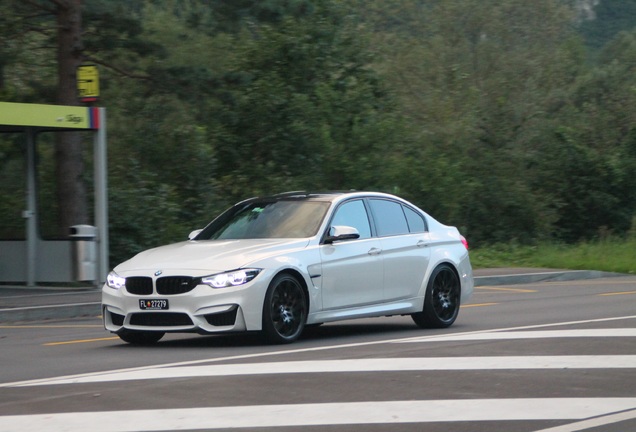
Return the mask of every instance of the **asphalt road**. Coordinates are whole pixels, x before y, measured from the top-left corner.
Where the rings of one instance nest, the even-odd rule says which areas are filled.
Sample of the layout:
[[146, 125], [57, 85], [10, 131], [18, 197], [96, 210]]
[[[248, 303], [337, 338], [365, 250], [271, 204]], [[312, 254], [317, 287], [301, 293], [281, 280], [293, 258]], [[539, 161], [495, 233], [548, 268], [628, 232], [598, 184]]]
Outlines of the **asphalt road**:
[[557, 432], [584, 431], [623, 432], [636, 430], [636, 277], [615, 277], [603, 279], [478, 287], [470, 303], [463, 306], [458, 321], [449, 330], [418, 330], [407, 316], [342, 322], [310, 329], [298, 343], [286, 346], [263, 346], [255, 335], [216, 336], [168, 335], [155, 347], [132, 347], [103, 331], [98, 317], [0, 326], [0, 431], [147, 431], [174, 430], [351, 431]]

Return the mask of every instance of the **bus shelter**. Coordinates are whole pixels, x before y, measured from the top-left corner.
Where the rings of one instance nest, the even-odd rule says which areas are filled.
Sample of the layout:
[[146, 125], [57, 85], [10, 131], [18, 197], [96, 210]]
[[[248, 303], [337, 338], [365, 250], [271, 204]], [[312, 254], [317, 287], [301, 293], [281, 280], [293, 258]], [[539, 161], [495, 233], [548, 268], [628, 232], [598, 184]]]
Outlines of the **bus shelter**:
[[[108, 270], [108, 212], [107, 189], [106, 120], [106, 108], [14, 103], [0, 102], [0, 133], [20, 133], [24, 135], [26, 148], [26, 187], [25, 206], [21, 216], [25, 219], [25, 240], [0, 240], [0, 282], [19, 282], [31, 287], [41, 282], [60, 282], [91, 281], [96, 286], [105, 281]], [[36, 142], [39, 132], [91, 131], [93, 136], [94, 225], [77, 225], [69, 228], [69, 239], [43, 240], [39, 234], [37, 164], [37, 151]]]

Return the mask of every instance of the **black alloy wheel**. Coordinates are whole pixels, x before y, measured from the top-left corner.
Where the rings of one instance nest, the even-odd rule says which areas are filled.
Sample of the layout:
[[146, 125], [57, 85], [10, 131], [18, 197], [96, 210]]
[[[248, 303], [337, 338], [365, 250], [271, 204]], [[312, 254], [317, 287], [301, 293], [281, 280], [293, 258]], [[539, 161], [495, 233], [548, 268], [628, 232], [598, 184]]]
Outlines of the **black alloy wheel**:
[[266, 294], [263, 309], [263, 330], [265, 338], [270, 342], [279, 344], [292, 342], [299, 338], [305, 326], [308, 308], [307, 301], [304, 289], [300, 282], [293, 275], [283, 273], [276, 276], [272, 281]]
[[461, 285], [458, 277], [455, 271], [447, 264], [442, 264], [435, 269], [431, 275], [427, 288], [426, 297], [424, 304], [423, 311], [411, 315], [415, 323], [422, 328], [446, 328], [453, 324], [459, 313], [461, 293]]

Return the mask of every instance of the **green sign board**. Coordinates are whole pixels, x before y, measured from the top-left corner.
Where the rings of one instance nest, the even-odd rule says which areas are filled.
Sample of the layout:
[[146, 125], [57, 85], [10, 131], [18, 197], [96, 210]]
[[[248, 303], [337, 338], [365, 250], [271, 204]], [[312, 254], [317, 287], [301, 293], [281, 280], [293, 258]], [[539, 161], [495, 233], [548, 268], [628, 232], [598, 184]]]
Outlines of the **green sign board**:
[[73, 106], [49, 105], [0, 102], [0, 127], [8, 127], [12, 126], [29, 127], [72, 129], [97, 129], [100, 127], [99, 120], [99, 115], [97, 108], [93, 108]]

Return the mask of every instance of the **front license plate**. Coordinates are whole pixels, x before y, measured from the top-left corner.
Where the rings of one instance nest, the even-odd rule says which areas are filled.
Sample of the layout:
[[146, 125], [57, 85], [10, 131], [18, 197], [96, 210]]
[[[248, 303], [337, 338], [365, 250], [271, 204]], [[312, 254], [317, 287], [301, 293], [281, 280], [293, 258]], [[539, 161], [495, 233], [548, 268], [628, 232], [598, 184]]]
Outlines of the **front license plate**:
[[141, 299], [143, 300], [139, 300], [139, 305], [141, 310], [165, 310], [169, 309], [169, 304], [167, 299], [163, 299], [145, 300]]

